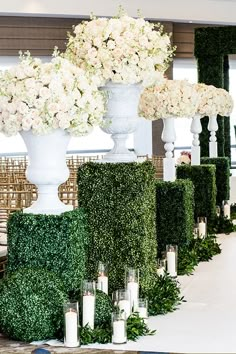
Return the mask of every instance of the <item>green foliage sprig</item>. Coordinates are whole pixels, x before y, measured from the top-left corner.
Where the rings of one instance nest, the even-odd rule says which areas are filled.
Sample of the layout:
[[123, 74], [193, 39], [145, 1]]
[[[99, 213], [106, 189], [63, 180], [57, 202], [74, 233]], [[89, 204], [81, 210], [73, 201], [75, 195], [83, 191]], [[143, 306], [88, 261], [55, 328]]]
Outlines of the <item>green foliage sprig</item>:
[[209, 232], [217, 234], [220, 233], [229, 234], [232, 232], [236, 231], [236, 225], [233, 224], [232, 220], [227, 218], [222, 215], [219, 215], [221, 216], [215, 218], [215, 223], [210, 228], [208, 227]]
[[[81, 345], [85, 345], [93, 343], [101, 343], [103, 344], [112, 342], [112, 336], [111, 321], [110, 324], [96, 326], [93, 331], [89, 326], [82, 327], [80, 330], [80, 335]], [[129, 340], [136, 341], [140, 336], [144, 336], [156, 334], [156, 330], [150, 330], [147, 325], [141, 317], [140, 319], [139, 314], [135, 313], [130, 315], [127, 321], [127, 339]]]
[[173, 312], [177, 307], [183, 301], [183, 297], [181, 296], [181, 292], [179, 284], [177, 280], [172, 278], [167, 274], [163, 276], [156, 276], [155, 282], [154, 282], [152, 287], [149, 291], [141, 293], [141, 296], [147, 298], [148, 302], [148, 311], [150, 316], [153, 316], [161, 314], [165, 314], [169, 312]]
[[209, 235], [201, 240], [201, 238], [193, 239], [190, 245], [179, 250], [178, 257], [178, 275], [182, 275], [186, 274], [188, 275], [192, 273], [199, 262], [211, 260], [214, 255], [221, 253], [220, 245], [217, 243], [215, 235]]

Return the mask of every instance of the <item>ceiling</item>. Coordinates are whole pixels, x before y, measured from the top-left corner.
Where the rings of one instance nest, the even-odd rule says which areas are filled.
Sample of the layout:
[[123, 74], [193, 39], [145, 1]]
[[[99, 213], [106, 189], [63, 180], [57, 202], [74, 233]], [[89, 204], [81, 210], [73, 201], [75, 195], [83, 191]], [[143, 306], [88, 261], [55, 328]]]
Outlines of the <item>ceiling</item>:
[[88, 17], [92, 13], [98, 16], [113, 16], [117, 14], [119, 5], [123, 6], [130, 16], [137, 16], [138, 8], [141, 12], [143, 17], [151, 19], [181, 22], [206, 23], [223, 24], [236, 25], [236, 0], [147, 0], [65, 0], [10, 0], [1, 2], [0, 15], [29, 16], [81, 17]]

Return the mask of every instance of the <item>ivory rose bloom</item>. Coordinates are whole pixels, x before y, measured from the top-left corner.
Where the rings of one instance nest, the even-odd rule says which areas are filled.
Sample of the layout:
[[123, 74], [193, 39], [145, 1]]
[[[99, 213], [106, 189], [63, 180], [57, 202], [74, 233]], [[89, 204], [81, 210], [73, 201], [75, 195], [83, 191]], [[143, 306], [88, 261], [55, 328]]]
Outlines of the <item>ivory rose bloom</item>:
[[81, 69], [62, 57], [57, 56], [52, 59], [50, 63], [42, 63], [40, 59], [32, 58], [29, 53], [20, 57], [20, 63], [16, 66], [8, 70], [1, 72], [0, 77], [1, 82], [0, 89], [0, 131], [9, 136], [13, 135], [22, 130], [29, 131], [31, 128], [34, 134], [46, 134], [59, 127], [65, 130], [72, 135], [77, 136], [85, 135], [90, 131], [93, 126], [102, 124], [102, 118], [105, 111], [105, 102], [103, 93], [99, 91], [95, 79], [89, 76]]
[[164, 72], [167, 68], [173, 54], [174, 49], [171, 47], [170, 38], [168, 34], [163, 33], [163, 29], [160, 25], [155, 25], [141, 18], [136, 19], [122, 14], [119, 18], [95, 18], [90, 21], [83, 21], [74, 28], [73, 34], [69, 35], [66, 52], [65, 51], [64, 56], [80, 67], [87, 70], [91, 74], [96, 76], [100, 85], [103, 85], [110, 80], [115, 83], [133, 84], [145, 81], [156, 72]]

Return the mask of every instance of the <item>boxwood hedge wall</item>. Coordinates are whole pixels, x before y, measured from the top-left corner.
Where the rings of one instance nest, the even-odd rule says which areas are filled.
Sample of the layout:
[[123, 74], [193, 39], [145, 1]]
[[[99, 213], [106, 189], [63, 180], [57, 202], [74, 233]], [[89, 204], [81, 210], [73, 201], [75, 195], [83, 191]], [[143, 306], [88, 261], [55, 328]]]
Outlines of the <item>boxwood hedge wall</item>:
[[197, 166], [185, 165], [178, 165], [177, 168], [177, 179], [189, 179], [193, 182], [194, 188], [194, 204], [195, 202], [194, 215], [195, 219], [200, 216], [206, 216], [209, 224], [214, 222], [216, 207], [216, 176], [215, 178], [216, 171], [216, 167], [213, 165], [201, 165]]
[[102, 164], [90, 162], [82, 165], [78, 171], [78, 195], [79, 205], [86, 209], [91, 240], [89, 249], [88, 266], [88, 271], [91, 278], [96, 278], [98, 262], [101, 261], [108, 265], [109, 273], [109, 291], [124, 287], [124, 276], [126, 267], [140, 268], [141, 277], [141, 286], [144, 288], [151, 286], [153, 279], [153, 272], [156, 266], [156, 252], [157, 246], [155, 220], [155, 172], [154, 168], [150, 162], [138, 163], [118, 163], [114, 164], [108, 163]]
[[16, 212], [10, 215], [8, 223], [8, 259], [7, 274], [22, 268], [44, 268], [55, 273], [62, 279], [68, 290], [80, 287], [81, 281], [85, 276], [86, 266], [88, 237], [86, 216], [83, 210], [77, 208], [77, 210], [66, 212], [60, 215], [24, 214], [21, 212]]
[[166, 250], [166, 244], [177, 244], [179, 247], [188, 245], [193, 236], [194, 210], [194, 193], [192, 180], [178, 180], [174, 182], [170, 182], [156, 181], [156, 192], [157, 206], [156, 221], [158, 245], [158, 253], [161, 257], [161, 252]]
[[229, 184], [230, 176], [230, 167], [229, 158], [225, 157], [212, 158], [206, 157], [202, 157], [201, 159], [201, 163], [204, 164], [212, 164], [216, 166], [216, 187], [217, 191], [216, 198], [216, 204], [220, 206], [221, 206], [223, 201], [225, 200], [229, 200], [230, 198], [230, 182]]
[[[198, 63], [198, 81], [204, 83], [229, 90], [229, 73], [228, 54], [236, 54], [236, 26], [226, 26], [222, 27], [213, 27], [199, 28], [195, 29], [195, 48], [194, 52]], [[226, 156], [230, 158], [230, 117], [223, 117], [218, 116], [218, 122], [219, 128], [217, 132], [218, 148], [218, 152], [219, 156]], [[208, 149], [209, 134], [207, 127], [208, 118], [201, 119], [203, 130], [200, 136], [201, 152], [202, 156], [209, 156]]]

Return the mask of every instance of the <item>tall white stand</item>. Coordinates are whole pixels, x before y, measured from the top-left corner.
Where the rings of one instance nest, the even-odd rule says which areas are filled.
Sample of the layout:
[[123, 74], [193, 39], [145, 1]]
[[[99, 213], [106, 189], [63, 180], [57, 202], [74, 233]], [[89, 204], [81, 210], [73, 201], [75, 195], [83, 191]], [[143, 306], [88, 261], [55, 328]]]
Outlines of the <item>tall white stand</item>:
[[192, 135], [193, 133], [193, 138], [191, 150], [191, 165], [200, 165], [200, 146], [199, 135], [202, 131], [201, 121], [200, 120], [200, 116], [196, 116], [192, 118], [191, 129], [190, 128]]
[[175, 160], [173, 156], [174, 144], [176, 138], [174, 122], [174, 118], [166, 118], [162, 120], [164, 125], [161, 137], [163, 142], [165, 143], [164, 147], [166, 151], [164, 160], [163, 164], [164, 172], [164, 181], [175, 181], [176, 177], [175, 166]]
[[217, 116], [211, 116], [213, 117], [209, 117], [208, 129], [210, 132], [209, 150], [209, 156], [213, 158], [214, 157], [218, 157], [218, 148], [217, 143], [216, 132], [218, 129]]

